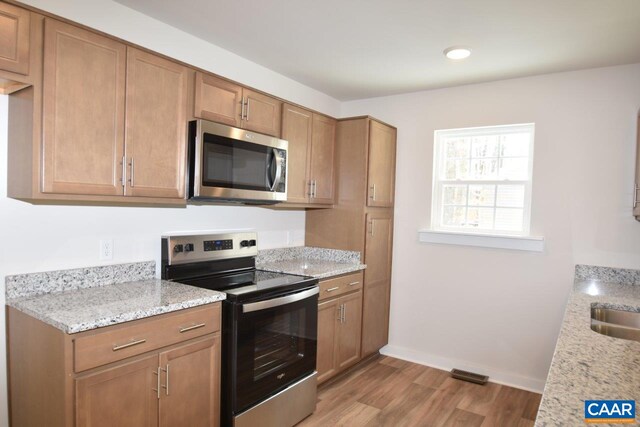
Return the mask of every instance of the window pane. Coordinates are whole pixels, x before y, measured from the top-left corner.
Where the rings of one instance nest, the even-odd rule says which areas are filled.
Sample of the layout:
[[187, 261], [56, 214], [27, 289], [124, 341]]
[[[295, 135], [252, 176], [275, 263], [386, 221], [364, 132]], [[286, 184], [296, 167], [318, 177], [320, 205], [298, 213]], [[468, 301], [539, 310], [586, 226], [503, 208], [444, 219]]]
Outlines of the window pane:
[[523, 219], [523, 209], [503, 209], [497, 208], [495, 216], [495, 229], [499, 230], [516, 231], [522, 231]]
[[486, 136], [480, 136], [472, 138], [472, 157], [497, 157], [499, 150], [499, 140], [497, 135], [490, 135]]
[[463, 159], [465, 160], [447, 160], [445, 179], [467, 179], [469, 174], [469, 160]]
[[443, 209], [443, 213], [442, 224], [446, 226], [463, 226], [465, 222], [466, 208], [462, 207], [457, 207], [445, 206]]
[[499, 179], [520, 180], [528, 180], [528, 158], [505, 158], [500, 160], [500, 164]]
[[469, 185], [469, 205], [476, 206], [493, 206], [495, 198], [495, 185]]
[[497, 191], [497, 198], [496, 205], [502, 207], [523, 207], [524, 203], [525, 185], [499, 185]]
[[487, 230], [493, 229], [493, 208], [475, 208], [469, 207], [467, 213], [467, 226], [470, 228], [484, 229]]
[[467, 205], [467, 185], [445, 185], [443, 189], [443, 204], [448, 205]]
[[470, 143], [469, 139], [461, 138], [457, 139], [451, 139], [447, 140], [446, 145], [445, 153], [447, 158], [468, 158], [470, 149]]
[[471, 179], [480, 180], [489, 180], [496, 179], [498, 170], [498, 159], [472, 159], [471, 162]]
[[516, 157], [520, 156], [525, 157], [529, 155], [529, 149], [530, 135], [527, 133], [515, 133], [501, 136], [500, 156], [509, 157]]

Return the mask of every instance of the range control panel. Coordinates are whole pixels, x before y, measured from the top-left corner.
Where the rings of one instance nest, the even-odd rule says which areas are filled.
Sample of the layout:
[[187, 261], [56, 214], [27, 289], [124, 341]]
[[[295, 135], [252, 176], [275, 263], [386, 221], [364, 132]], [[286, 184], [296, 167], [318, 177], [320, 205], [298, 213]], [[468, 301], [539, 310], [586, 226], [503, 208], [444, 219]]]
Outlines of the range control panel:
[[241, 232], [235, 233], [196, 235], [170, 235], [162, 237], [162, 258], [164, 262], [170, 265], [193, 262], [229, 258], [235, 258], [253, 256], [257, 256], [257, 236], [255, 232]]

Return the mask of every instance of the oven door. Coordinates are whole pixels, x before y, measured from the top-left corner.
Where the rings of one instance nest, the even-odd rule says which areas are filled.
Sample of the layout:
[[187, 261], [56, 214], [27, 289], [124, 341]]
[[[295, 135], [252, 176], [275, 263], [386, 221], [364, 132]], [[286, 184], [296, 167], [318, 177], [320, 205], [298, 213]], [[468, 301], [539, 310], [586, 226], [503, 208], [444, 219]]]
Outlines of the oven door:
[[236, 385], [234, 391], [235, 403], [233, 412], [237, 414], [274, 394], [300, 379], [314, 372], [316, 368], [317, 340], [317, 321], [318, 287], [314, 286], [298, 292], [261, 301], [241, 304], [237, 304], [237, 347], [235, 373]]
[[193, 197], [200, 198], [248, 199], [253, 200], [280, 201], [286, 200], [287, 155], [288, 142], [272, 137], [198, 119], [196, 123], [196, 139], [194, 151], [196, 158], [194, 163], [195, 185]]

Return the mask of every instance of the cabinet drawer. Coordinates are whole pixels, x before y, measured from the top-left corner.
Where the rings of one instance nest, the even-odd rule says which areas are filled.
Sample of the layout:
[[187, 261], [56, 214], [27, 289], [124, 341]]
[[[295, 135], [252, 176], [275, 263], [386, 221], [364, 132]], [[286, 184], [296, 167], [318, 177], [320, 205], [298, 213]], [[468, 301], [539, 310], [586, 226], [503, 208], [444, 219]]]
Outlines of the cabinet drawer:
[[90, 332], [74, 340], [74, 371], [78, 372], [130, 357], [182, 341], [218, 331], [220, 327], [220, 302], [200, 307], [156, 316], [129, 324], [109, 327], [94, 333]]
[[362, 271], [354, 274], [350, 274], [326, 280], [320, 281], [319, 285], [320, 291], [319, 300], [322, 300], [333, 297], [362, 288], [363, 278]]

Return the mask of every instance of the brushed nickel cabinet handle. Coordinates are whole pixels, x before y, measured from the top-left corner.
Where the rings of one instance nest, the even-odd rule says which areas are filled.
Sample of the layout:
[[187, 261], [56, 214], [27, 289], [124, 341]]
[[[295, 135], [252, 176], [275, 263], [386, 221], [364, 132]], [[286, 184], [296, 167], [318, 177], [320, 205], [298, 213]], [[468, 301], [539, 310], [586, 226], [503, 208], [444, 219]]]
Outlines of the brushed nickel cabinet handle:
[[634, 209], [637, 207], [638, 203], [638, 191], [640, 191], [640, 185], [639, 187], [637, 183], [635, 186], [634, 193], [634, 201], [633, 205]]
[[352, 282], [347, 285], [349, 286], [354, 286], [360, 283], [359, 281], [354, 281], [356, 282]]
[[187, 327], [180, 328], [179, 332], [182, 333], [190, 331], [196, 329], [201, 328], [206, 326], [206, 323], [202, 322], [204, 323], [195, 324]]
[[131, 158], [130, 169], [130, 187], [134, 187], [134, 158]]
[[126, 156], [123, 156], [122, 159], [122, 171], [121, 182], [123, 187], [127, 186], [126, 185]]
[[338, 316], [336, 320], [339, 320], [342, 324], [342, 306], [341, 304], [338, 308]]
[[127, 348], [140, 344], [145, 343], [147, 339], [142, 339], [138, 340], [132, 340], [131, 342], [124, 344], [118, 345], [114, 345], [113, 349], [111, 350], [116, 351], [121, 350]]
[[370, 221], [369, 222], [370, 226], [369, 233], [371, 236], [374, 236], [374, 221], [372, 220]]
[[375, 201], [376, 199], [376, 186], [374, 183], [370, 188], [371, 192], [370, 199], [372, 199], [372, 201]]
[[160, 394], [161, 382], [160, 378], [161, 374], [161, 369], [159, 366], [156, 371], [152, 373], [155, 375], [157, 375], [157, 388], [151, 390], [156, 391], [157, 395], [157, 399], [160, 399]]
[[317, 181], [315, 180], [313, 180], [313, 198], [316, 198], [317, 196]]
[[160, 386], [165, 389], [165, 395], [168, 396], [169, 396], [169, 364], [166, 365], [166, 368], [159, 368], [159, 370], [166, 373], [166, 381], [165, 385]]
[[245, 120], [248, 121], [249, 121], [249, 116], [250, 102], [249, 104], [250, 99], [247, 95], [246, 102], [246, 111]]
[[340, 289], [339, 285], [338, 287], [333, 287], [325, 290], [325, 292], [332, 292], [336, 290]]
[[245, 99], [243, 96], [240, 102], [241, 104], [241, 120], [244, 120], [245, 108]]
[[346, 323], [346, 305], [344, 304], [342, 304], [342, 323]]

